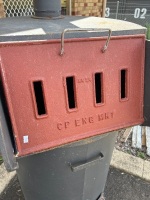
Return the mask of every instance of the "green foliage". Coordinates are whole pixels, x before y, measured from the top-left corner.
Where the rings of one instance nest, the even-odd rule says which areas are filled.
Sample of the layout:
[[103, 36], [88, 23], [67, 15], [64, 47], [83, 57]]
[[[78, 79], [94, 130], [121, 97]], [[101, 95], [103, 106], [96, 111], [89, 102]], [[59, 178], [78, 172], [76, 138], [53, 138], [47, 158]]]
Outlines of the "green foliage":
[[145, 160], [146, 159], [146, 155], [143, 153], [145, 152], [137, 151], [137, 157], [139, 157]]
[[130, 154], [131, 154], [131, 150], [127, 150], [127, 153]]
[[0, 161], [2, 161], [3, 160], [1, 155], [0, 157]]
[[148, 24], [145, 25], [147, 29], [147, 35], [146, 36], [147, 40], [150, 40], [150, 24], [146, 23]]

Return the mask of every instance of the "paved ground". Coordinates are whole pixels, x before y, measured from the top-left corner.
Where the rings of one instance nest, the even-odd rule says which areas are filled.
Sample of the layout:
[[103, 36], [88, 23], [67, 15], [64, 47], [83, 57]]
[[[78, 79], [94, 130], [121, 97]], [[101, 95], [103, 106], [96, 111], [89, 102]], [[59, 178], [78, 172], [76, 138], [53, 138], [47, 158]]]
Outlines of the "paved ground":
[[[136, 177], [125, 173], [119, 170], [112, 168], [111, 168], [109, 172], [109, 173], [106, 186], [105, 193], [106, 200], [150, 200], [150, 182], [147, 182], [140, 179]], [[11, 183], [9, 187], [5, 190], [3, 194], [0, 198], [0, 200], [24, 200], [22, 192], [18, 181], [16, 177], [15, 178]]]
[[111, 168], [108, 177], [105, 192], [106, 200], [150, 200], [150, 182], [148, 182], [144, 181], [139, 178], [136, 177], [129, 174], [123, 173], [123, 172], [113, 168]]

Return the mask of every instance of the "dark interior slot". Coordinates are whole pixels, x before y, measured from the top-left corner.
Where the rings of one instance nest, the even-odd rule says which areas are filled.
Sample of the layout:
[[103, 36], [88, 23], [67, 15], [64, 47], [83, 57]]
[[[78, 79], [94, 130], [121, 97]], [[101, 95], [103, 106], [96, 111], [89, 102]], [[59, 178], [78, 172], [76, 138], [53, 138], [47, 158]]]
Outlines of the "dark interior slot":
[[97, 199], [95, 200], [100, 200], [101, 194], [97, 197]]
[[127, 98], [127, 70], [123, 69], [125, 70], [121, 70], [121, 99]]
[[33, 84], [34, 90], [36, 102], [38, 115], [42, 115], [46, 114], [46, 110], [45, 105], [43, 92], [42, 81], [37, 81], [33, 82]]
[[102, 79], [103, 79], [102, 75], [103, 77], [102, 73], [96, 73], [95, 76], [95, 89], [96, 103], [98, 104], [103, 102], [103, 97], [102, 90], [103, 92], [102, 83]]
[[74, 81], [74, 77], [67, 77], [66, 80], [67, 89], [68, 101], [69, 109], [74, 109], [76, 106], [75, 100], [75, 96]]

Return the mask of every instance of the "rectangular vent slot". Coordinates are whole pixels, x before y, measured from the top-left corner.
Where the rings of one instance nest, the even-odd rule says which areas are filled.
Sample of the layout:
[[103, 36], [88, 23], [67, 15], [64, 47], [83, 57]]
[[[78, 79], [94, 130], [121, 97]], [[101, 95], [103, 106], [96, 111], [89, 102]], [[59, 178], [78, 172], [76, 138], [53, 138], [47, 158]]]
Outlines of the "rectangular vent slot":
[[75, 95], [74, 80], [75, 82], [74, 77], [67, 77], [66, 79], [67, 91], [68, 103], [69, 109], [72, 109], [76, 108]]
[[103, 103], [103, 74], [101, 73], [96, 73], [95, 76], [95, 91], [96, 103], [98, 104]]
[[43, 85], [42, 81], [36, 81], [34, 82], [33, 83], [34, 93], [36, 102], [37, 110], [38, 115], [44, 115], [46, 114], [46, 110], [45, 105], [43, 91]]
[[121, 71], [121, 99], [123, 99], [127, 98], [127, 71], [128, 70], [124, 69], [122, 70]]

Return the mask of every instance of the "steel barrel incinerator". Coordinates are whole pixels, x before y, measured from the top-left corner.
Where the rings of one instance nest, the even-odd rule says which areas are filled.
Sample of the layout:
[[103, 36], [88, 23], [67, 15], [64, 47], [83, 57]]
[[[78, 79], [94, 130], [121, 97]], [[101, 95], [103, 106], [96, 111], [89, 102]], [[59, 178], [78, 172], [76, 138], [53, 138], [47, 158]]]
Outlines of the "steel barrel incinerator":
[[[128, 22], [96, 17], [67, 16], [62, 17], [59, 12], [54, 12], [49, 9], [43, 13], [44, 8], [35, 11], [35, 17], [7, 18], [0, 20], [0, 120], [1, 124], [0, 129], [0, 146], [5, 165], [8, 171], [16, 170], [26, 200], [51, 200], [84, 200], [88, 199], [93, 200], [98, 200], [103, 192], [106, 180], [117, 133], [119, 129], [143, 123], [144, 67], [145, 43], [145, 35], [146, 29], [141, 26]], [[36, 8], [39, 6], [38, 1], [34, 1]], [[59, 11], [59, 8], [54, 6], [54, 10]]]

